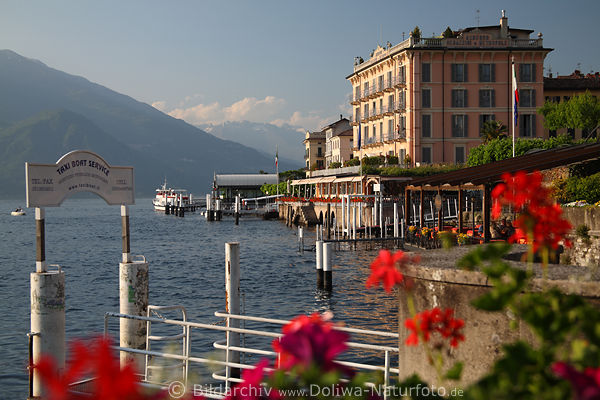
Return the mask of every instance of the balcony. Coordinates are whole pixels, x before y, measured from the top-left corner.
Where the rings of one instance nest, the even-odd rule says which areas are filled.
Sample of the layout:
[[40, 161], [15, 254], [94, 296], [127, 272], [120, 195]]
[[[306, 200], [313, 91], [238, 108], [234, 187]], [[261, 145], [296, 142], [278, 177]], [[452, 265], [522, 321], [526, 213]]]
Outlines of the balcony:
[[359, 105], [361, 100], [361, 94], [360, 90], [357, 92], [355, 92], [354, 96], [350, 95], [350, 104], [353, 105]]
[[392, 79], [386, 79], [384, 83], [384, 91], [389, 92], [393, 92], [394, 90], [394, 77], [390, 78]]
[[395, 104], [393, 101], [392, 103], [387, 105], [388, 106], [384, 106], [383, 113], [386, 116], [391, 116], [394, 114], [395, 108]]
[[396, 102], [394, 111], [396, 112], [400, 112], [401, 113], [405, 111], [405, 103], [403, 102]]
[[406, 81], [405, 77], [401, 76], [394, 76], [393, 79], [393, 83], [394, 87], [398, 88], [407, 86], [406, 85]]
[[350, 117], [350, 125], [353, 126], [357, 126], [359, 124], [360, 120], [360, 116], [355, 116], [357, 115]]
[[407, 130], [403, 129], [399, 132], [388, 133], [384, 135], [383, 140], [385, 142], [389, 142], [399, 140], [406, 140], [406, 131]]

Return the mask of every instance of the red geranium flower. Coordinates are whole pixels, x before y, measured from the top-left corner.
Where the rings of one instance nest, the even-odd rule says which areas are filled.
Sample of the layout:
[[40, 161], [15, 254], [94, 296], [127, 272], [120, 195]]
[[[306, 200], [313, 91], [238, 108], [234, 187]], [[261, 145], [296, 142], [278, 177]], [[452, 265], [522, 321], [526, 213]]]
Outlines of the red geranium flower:
[[404, 277], [400, 270], [410, 263], [418, 263], [418, 257], [410, 257], [400, 250], [393, 254], [388, 250], [381, 250], [378, 256], [371, 264], [371, 274], [367, 280], [366, 287], [378, 286], [381, 282], [384, 288], [387, 292], [391, 292], [392, 287], [404, 280]]
[[243, 371], [242, 376], [243, 381], [234, 386], [230, 391], [225, 400], [256, 400], [268, 398], [269, 399], [281, 399], [282, 397], [277, 389], [264, 387], [261, 385], [264, 375], [264, 371], [269, 365], [269, 359], [262, 359], [255, 367], [254, 369], [247, 369]]
[[567, 380], [571, 383], [576, 399], [581, 400], [585, 400], [600, 399], [600, 368], [588, 368], [583, 372], [578, 371], [572, 366], [564, 362], [556, 362], [552, 365], [552, 369], [555, 374], [563, 379]]
[[565, 245], [569, 246], [570, 242], [564, 238], [571, 228], [571, 224], [566, 220], [562, 218], [562, 209], [553, 201], [550, 190], [542, 185], [542, 175], [537, 171], [529, 175], [521, 171], [513, 175], [507, 173], [502, 176], [504, 182], [497, 185], [492, 192], [492, 196], [495, 200], [492, 211], [492, 217], [496, 218], [501, 214], [502, 206], [511, 205], [519, 215], [514, 224], [517, 232], [508, 240], [515, 243], [522, 239], [533, 240], [533, 250], [536, 251], [541, 247], [556, 249], [560, 241], [564, 239]]
[[344, 332], [335, 330], [333, 324], [316, 312], [310, 316], [303, 315], [295, 318], [282, 329], [284, 336], [273, 341], [273, 347], [280, 355], [280, 365], [286, 369], [296, 366], [308, 367], [312, 364], [316, 364], [325, 370], [339, 369], [339, 365], [332, 360], [347, 348], [346, 342], [350, 337]]
[[450, 339], [450, 346], [457, 347], [459, 341], [464, 341], [464, 336], [461, 331], [464, 325], [464, 321], [453, 317], [454, 311], [450, 309], [441, 310], [437, 307], [430, 310], [425, 310], [417, 315], [413, 318], [409, 318], [405, 320], [405, 327], [411, 331], [411, 333], [406, 340], [406, 345], [418, 345], [419, 338], [425, 342], [429, 342], [432, 334], [437, 333], [444, 339]]

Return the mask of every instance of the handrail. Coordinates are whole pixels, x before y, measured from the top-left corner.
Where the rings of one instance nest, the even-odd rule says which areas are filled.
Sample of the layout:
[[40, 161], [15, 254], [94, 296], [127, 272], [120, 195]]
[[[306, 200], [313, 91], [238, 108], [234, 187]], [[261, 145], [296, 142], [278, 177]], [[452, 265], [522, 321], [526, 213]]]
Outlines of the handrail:
[[[291, 321], [287, 320], [250, 316], [231, 314], [223, 312], [215, 312], [214, 316], [228, 320], [226, 326], [146, 316], [139, 316], [110, 312], [106, 312], [104, 318], [104, 335], [108, 336], [108, 324], [109, 318], [123, 318], [144, 321], [149, 325], [155, 323], [182, 327], [185, 333], [185, 347], [182, 355], [147, 349], [145, 350], [114, 346], [115, 350], [136, 354], [145, 355], [147, 359], [151, 357], [161, 357], [167, 359], [178, 360], [177, 367], [185, 366], [183, 380], [187, 386], [190, 362], [223, 366], [225, 370], [214, 372], [211, 377], [225, 382], [225, 392], [221, 394], [213, 393], [208, 397], [221, 398], [225, 396], [232, 383], [240, 382], [239, 377], [231, 376], [230, 369], [253, 369], [253, 365], [242, 362], [231, 362], [227, 356], [224, 361], [194, 356], [189, 353], [189, 336], [191, 328], [222, 332], [231, 332], [269, 338], [281, 338], [283, 334], [262, 329], [235, 328], [228, 322], [232, 319], [277, 325], [277, 329]], [[358, 369], [373, 371], [382, 371], [384, 375], [384, 388], [388, 386], [390, 373], [398, 373], [399, 369], [390, 367], [390, 353], [399, 353], [399, 347], [376, 344], [353, 342], [346, 342], [348, 348], [374, 351], [384, 354], [385, 365], [376, 365], [357, 362], [337, 360], [340, 365]], [[227, 340], [220, 340], [213, 343], [215, 349], [223, 350], [228, 353], [233, 352], [246, 353], [272, 357], [278, 354], [270, 349], [253, 348], [243, 345], [234, 346], [228, 345]], [[398, 343], [399, 333], [346, 327], [347, 326], [335, 326], [334, 329], [344, 332], [374, 337], [397, 339], [393, 342]], [[169, 310], [178, 308], [169, 306], [170, 307], [156, 307], [156, 309]], [[146, 371], [145, 381], [148, 373]]]

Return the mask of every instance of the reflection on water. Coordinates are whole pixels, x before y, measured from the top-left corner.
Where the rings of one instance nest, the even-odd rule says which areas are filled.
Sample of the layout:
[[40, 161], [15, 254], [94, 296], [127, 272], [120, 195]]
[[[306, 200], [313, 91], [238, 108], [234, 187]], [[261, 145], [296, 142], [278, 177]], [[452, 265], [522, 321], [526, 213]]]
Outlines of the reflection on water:
[[[241, 286], [243, 293], [243, 307], [248, 315], [286, 319], [305, 313], [333, 311], [335, 321], [343, 321], [347, 326], [396, 332], [398, 327], [396, 298], [380, 289], [364, 289], [370, 262], [376, 255], [375, 251], [346, 251], [335, 253], [333, 273], [333, 291], [329, 293], [316, 289], [315, 253], [311, 251], [298, 252], [296, 230], [286, 227], [282, 222], [243, 218], [236, 227], [232, 219], [209, 223], [198, 214], [187, 214], [184, 219], [153, 212], [150, 199], [138, 199], [138, 204], [130, 208], [132, 254], [143, 254], [150, 263], [150, 303], [160, 305], [182, 305], [187, 308], [189, 321], [218, 322], [213, 312], [224, 310], [224, 247], [226, 242], [240, 242]], [[108, 206], [100, 199], [69, 199], [59, 208], [46, 208], [46, 257], [49, 264], [60, 264], [66, 272], [66, 310], [67, 338], [85, 337], [102, 333], [104, 311], [118, 311], [118, 266], [121, 256], [121, 224], [119, 207]], [[8, 212], [18, 206], [9, 201], [0, 201], [0, 302], [4, 311], [0, 336], [5, 353], [0, 363], [0, 393], [22, 397], [26, 392], [27, 333], [29, 329], [29, 274], [35, 269], [35, 223], [32, 211], [26, 217], [11, 217]], [[195, 333], [192, 342], [194, 354], [203, 354], [212, 351], [212, 342], [224, 336]], [[314, 247], [314, 231], [305, 230], [305, 247]], [[375, 357], [362, 351], [351, 353], [352, 357]], [[381, 339], [377, 342], [394, 345], [393, 341]], [[111, 323], [111, 329], [118, 328], [118, 323]]]

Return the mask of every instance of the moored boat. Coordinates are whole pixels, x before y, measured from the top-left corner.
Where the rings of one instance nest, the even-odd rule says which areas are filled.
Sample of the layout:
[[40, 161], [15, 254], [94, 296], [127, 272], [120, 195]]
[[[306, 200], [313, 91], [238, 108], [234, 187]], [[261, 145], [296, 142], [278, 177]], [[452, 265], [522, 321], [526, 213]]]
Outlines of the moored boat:
[[26, 215], [25, 211], [21, 208], [16, 208], [15, 210], [11, 212], [11, 215], [14, 216], [21, 216]]
[[162, 186], [156, 190], [156, 194], [153, 203], [155, 211], [165, 211], [166, 206], [174, 206], [186, 208], [189, 208], [193, 206], [192, 195], [186, 191], [188, 190], [168, 188], [166, 180], [165, 180]]

